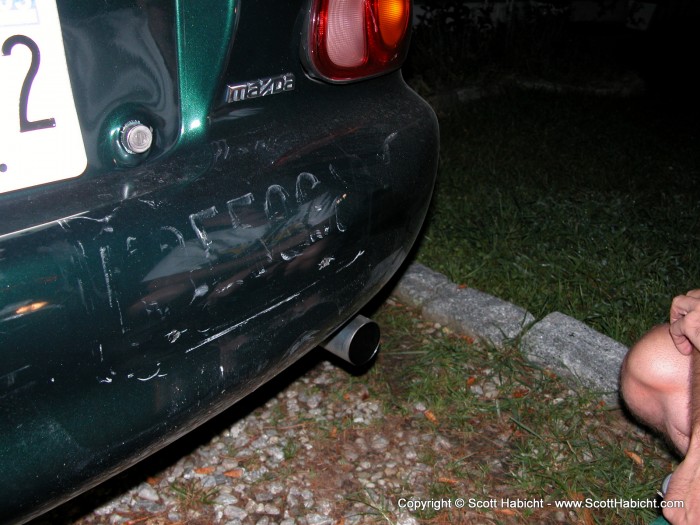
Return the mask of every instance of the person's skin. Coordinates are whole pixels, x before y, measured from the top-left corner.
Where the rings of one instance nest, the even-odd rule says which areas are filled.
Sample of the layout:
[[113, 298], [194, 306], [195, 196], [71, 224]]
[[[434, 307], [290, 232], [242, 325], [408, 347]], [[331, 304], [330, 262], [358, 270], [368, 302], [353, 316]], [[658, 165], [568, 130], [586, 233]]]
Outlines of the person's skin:
[[648, 424], [664, 432], [685, 457], [673, 474], [666, 496], [667, 501], [684, 501], [684, 508], [664, 509], [664, 517], [674, 525], [700, 525], [700, 353], [700, 290], [692, 290], [685, 295], [677, 297], [672, 302], [669, 324], [654, 328], [633, 347], [625, 358], [621, 379], [623, 397], [630, 410]]

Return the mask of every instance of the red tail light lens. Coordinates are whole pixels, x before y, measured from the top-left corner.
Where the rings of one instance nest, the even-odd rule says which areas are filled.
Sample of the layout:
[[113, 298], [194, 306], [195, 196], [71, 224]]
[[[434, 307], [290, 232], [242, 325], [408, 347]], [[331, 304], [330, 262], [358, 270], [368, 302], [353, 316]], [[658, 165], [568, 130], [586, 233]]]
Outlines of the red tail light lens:
[[314, 0], [306, 31], [303, 55], [304, 61], [312, 75], [333, 82], [347, 82], [378, 75], [399, 68], [403, 62], [407, 53], [412, 0]]

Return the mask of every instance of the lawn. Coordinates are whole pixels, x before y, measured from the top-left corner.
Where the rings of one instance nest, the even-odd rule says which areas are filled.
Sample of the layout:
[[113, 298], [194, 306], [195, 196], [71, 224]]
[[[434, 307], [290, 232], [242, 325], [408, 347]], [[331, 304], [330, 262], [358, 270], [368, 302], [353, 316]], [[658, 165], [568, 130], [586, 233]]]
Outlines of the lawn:
[[[417, 513], [420, 523], [478, 524], [565, 523], [588, 525], [647, 525], [659, 514], [653, 503], [662, 480], [674, 464], [664, 444], [629, 421], [620, 408], [606, 405], [588, 390], [568, 384], [547, 370], [527, 362], [515, 346], [497, 348], [473, 343], [469, 338], [432, 325], [407, 308], [391, 300], [379, 310], [377, 317], [383, 328], [383, 349], [375, 366], [365, 375], [354, 380], [367, 385], [372, 396], [386, 403], [385, 411], [422, 424], [425, 430], [446, 437], [452, 444], [447, 450], [427, 452], [423, 460], [437, 471], [430, 496], [435, 499], [453, 499], [545, 501], [540, 509], [508, 509], [500, 503], [490, 509], [468, 509]], [[585, 505], [573, 511], [556, 506], [565, 501], [582, 501]], [[419, 403], [425, 407], [425, 419], [415, 418], [415, 408]]]
[[416, 259], [457, 282], [490, 293], [528, 309], [538, 319], [556, 310], [578, 319], [628, 346], [654, 324], [665, 321], [671, 297], [700, 285], [700, 259], [696, 242], [700, 233], [700, 155], [697, 126], [683, 111], [645, 97], [624, 99], [507, 89], [499, 94], [456, 107], [441, 115], [441, 161], [435, 197]]

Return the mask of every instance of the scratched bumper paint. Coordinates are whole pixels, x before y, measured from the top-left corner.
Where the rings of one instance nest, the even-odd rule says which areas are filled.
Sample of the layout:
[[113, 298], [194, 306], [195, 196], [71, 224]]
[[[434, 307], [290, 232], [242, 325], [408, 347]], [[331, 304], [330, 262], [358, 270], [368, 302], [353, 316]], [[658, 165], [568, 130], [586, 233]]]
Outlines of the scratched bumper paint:
[[[41, 224], [21, 223], [22, 206], [48, 205], [39, 194], [32, 201], [2, 202], [8, 218], [0, 242], [0, 493], [0, 521], [12, 521], [39, 513], [146, 456], [237, 401], [319, 343], [377, 293], [403, 261], [421, 227], [432, 191], [437, 155], [437, 124], [431, 110], [395, 74], [318, 104], [314, 114], [299, 116], [293, 108], [278, 109], [273, 120], [262, 108], [221, 112], [212, 119], [209, 140], [152, 165], [120, 171], [107, 180], [85, 180], [54, 192], [54, 220], [44, 209]], [[377, 94], [377, 87], [394, 92], [390, 100]]]

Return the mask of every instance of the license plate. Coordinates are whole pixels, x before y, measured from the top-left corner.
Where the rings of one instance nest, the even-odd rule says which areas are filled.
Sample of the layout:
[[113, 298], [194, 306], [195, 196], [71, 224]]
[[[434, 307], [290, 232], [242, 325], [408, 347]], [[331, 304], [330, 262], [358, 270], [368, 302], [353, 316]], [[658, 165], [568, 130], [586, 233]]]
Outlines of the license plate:
[[61, 29], [55, 0], [0, 0], [0, 193], [76, 177], [83, 173], [87, 164], [84, 146], [67, 69]]

